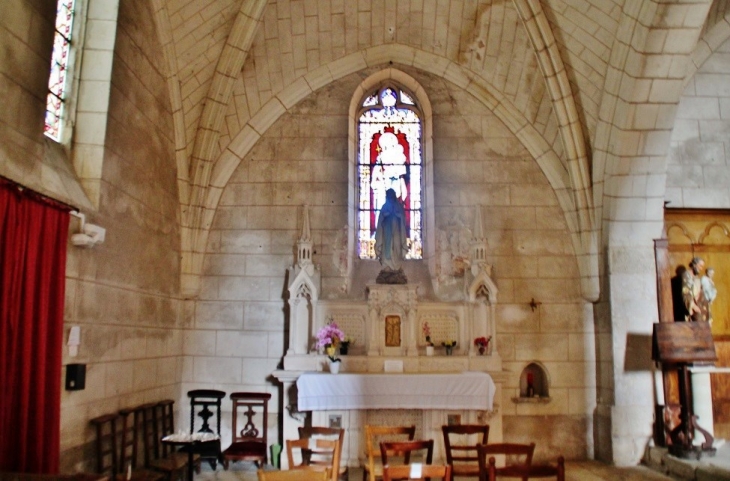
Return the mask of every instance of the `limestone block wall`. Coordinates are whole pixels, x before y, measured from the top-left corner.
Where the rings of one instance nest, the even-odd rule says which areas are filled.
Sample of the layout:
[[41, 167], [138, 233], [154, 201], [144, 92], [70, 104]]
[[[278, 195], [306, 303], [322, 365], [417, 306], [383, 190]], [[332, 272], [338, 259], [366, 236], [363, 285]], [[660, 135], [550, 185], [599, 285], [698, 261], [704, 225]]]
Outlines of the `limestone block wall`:
[[681, 98], [671, 139], [671, 147], [668, 159], [667, 179], [665, 199], [670, 202], [669, 207], [708, 208], [730, 208], [730, 193], [727, 188], [730, 178], [730, 142], [728, 134], [730, 130], [730, 41], [725, 41], [704, 63], [689, 81]]
[[[101, 187], [99, 212], [87, 211], [88, 220], [106, 228], [106, 241], [90, 250], [69, 246], [65, 318], [67, 331], [73, 324], [81, 327], [81, 344], [78, 357], [70, 358], [65, 347], [63, 363], [87, 363], [86, 390], [62, 393], [61, 471], [93, 470], [95, 461], [94, 434], [88, 423], [89, 419], [115, 410], [165, 398], [179, 399], [182, 368], [183, 329], [186, 317], [179, 297], [179, 259], [178, 202], [171, 116], [164, 78], [157, 68], [163, 63], [151, 21], [145, 22], [140, 18], [153, 18], [147, 1], [130, 0], [120, 2], [119, 18]], [[78, 228], [78, 220], [72, 219], [71, 232]]]
[[[553, 456], [558, 450], [573, 459], [591, 456], [590, 416], [595, 406], [595, 370], [591, 307], [581, 300], [577, 266], [566, 225], [555, 196], [540, 169], [506, 127], [466, 92], [446, 81], [411, 68], [396, 66], [418, 80], [429, 96], [433, 109], [435, 226], [446, 240], [473, 225], [474, 206], [481, 203], [489, 248], [488, 255], [499, 290], [497, 317], [498, 348], [509, 374], [499, 408], [505, 415], [505, 439], [538, 439], [539, 456]], [[322, 270], [322, 299], [363, 300], [363, 292], [348, 291], [341, 257], [348, 207], [347, 111], [352, 94], [364, 76], [374, 73], [372, 69], [344, 78], [316, 92], [277, 120], [240, 164], [223, 193], [208, 242], [201, 296], [194, 306], [194, 328], [186, 332], [183, 391], [193, 387], [232, 390], [264, 389], [273, 393], [273, 409], [279, 411], [278, 387], [268, 377], [283, 357], [286, 342], [285, 271], [294, 261], [295, 243], [299, 233], [302, 203], [310, 204], [315, 262]], [[510, 399], [518, 393], [520, 371], [532, 361], [540, 361], [549, 371], [552, 402], [539, 405], [515, 405]], [[579, 433], [573, 445], [537, 426], [546, 415], [557, 432]], [[448, 274], [453, 285], [463, 282], [463, 272], [456, 269]], [[276, 423], [270, 421], [272, 439], [276, 439]]]

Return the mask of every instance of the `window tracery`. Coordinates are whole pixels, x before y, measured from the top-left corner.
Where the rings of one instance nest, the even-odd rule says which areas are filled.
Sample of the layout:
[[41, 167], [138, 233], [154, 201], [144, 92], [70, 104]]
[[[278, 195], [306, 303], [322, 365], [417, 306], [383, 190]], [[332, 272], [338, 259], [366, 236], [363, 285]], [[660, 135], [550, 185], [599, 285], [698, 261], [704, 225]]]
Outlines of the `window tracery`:
[[422, 129], [421, 115], [411, 95], [403, 89], [394, 85], [386, 85], [370, 93], [362, 102], [357, 124], [358, 131], [357, 178], [358, 189], [357, 234], [358, 256], [362, 259], [375, 259], [374, 238], [379, 212], [385, 201], [387, 190], [393, 189], [399, 201], [403, 203], [408, 231], [408, 252], [405, 259], [423, 259], [422, 226], [423, 222], [422, 197], [423, 182]]

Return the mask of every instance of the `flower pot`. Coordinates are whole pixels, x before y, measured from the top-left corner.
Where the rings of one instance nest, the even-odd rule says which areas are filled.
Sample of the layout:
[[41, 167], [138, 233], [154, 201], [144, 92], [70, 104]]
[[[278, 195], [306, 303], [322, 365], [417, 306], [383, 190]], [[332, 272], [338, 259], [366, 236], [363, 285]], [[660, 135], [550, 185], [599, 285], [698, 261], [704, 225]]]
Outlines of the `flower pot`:
[[343, 355], [347, 355], [348, 353], [349, 347], [349, 343], [347, 342], [342, 342], [340, 345], [340, 354]]
[[427, 346], [426, 347], [426, 355], [429, 356], [433, 356], [434, 354], [434, 346], [429, 346], [431, 345]]
[[486, 351], [486, 347], [484, 346], [479, 346], [478, 349], [479, 355], [485, 355]]
[[453, 346], [445, 346], [446, 355], [449, 356], [451, 356], [453, 353]]
[[340, 369], [341, 362], [336, 362], [330, 361], [329, 363], [329, 367], [330, 373], [334, 374], [338, 374]]

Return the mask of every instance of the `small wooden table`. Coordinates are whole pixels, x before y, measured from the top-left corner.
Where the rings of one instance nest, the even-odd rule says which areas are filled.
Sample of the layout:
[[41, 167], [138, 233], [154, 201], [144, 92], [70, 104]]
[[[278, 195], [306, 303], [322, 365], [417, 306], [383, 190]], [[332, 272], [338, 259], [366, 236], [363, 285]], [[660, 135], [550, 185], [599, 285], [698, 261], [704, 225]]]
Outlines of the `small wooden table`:
[[163, 437], [160, 442], [175, 446], [184, 446], [184, 450], [188, 452], [188, 480], [193, 481], [194, 473], [194, 455], [201, 445], [220, 440], [220, 436], [212, 433], [196, 433], [192, 434], [173, 434]]

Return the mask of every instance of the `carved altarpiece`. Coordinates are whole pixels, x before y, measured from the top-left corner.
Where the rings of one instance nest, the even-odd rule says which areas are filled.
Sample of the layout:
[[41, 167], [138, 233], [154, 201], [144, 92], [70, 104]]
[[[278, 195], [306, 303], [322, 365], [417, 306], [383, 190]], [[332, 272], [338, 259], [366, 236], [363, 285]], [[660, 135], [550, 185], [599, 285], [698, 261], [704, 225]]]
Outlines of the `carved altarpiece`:
[[[501, 393], [504, 376], [501, 360], [496, 350], [496, 307], [498, 290], [491, 276], [491, 266], [486, 263], [487, 246], [481, 227], [481, 214], [478, 209], [470, 262], [471, 269], [465, 273], [463, 299], [457, 302], [442, 302], [420, 298], [418, 284], [393, 285], [373, 284], [367, 285], [367, 300], [321, 300], [319, 270], [312, 264], [308, 212], [305, 208], [305, 224], [298, 246], [297, 264], [289, 269], [288, 302], [289, 344], [282, 369], [272, 373], [284, 386], [284, 402], [283, 439], [297, 438], [297, 428], [305, 423], [307, 415], [313, 425], [328, 425], [333, 415], [346, 429], [346, 448], [342, 462], [357, 465], [359, 456], [364, 449], [362, 427], [367, 423], [378, 423], [383, 416], [396, 425], [416, 419], [418, 431], [428, 438], [441, 438], [441, 426], [447, 423], [449, 416], [460, 415], [463, 422], [490, 422], [490, 440], [497, 442], [502, 439]], [[310, 413], [298, 413], [295, 383], [300, 374], [307, 371], [326, 371], [326, 355], [313, 349], [314, 337], [318, 330], [329, 322], [335, 322], [353, 341], [346, 356], [342, 356], [341, 372], [382, 373], [386, 361], [402, 362], [404, 373], [481, 371], [489, 373], [496, 385], [493, 411], [427, 410], [415, 413], [396, 409], [391, 413], [363, 411], [314, 411]], [[491, 336], [490, 350], [485, 355], [480, 355], [472, 340], [482, 336]], [[435, 356], [426, 356], [425, 322], [429, 326], [432, 340], [437, 347]], [[446, 356], [441, 341], [457, 340], [454, 355]], [[435, 459], [442, 459], [443, 453], [437, 452]]]

